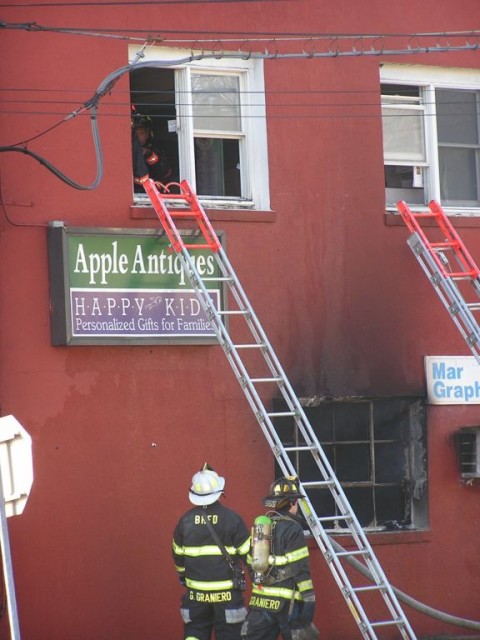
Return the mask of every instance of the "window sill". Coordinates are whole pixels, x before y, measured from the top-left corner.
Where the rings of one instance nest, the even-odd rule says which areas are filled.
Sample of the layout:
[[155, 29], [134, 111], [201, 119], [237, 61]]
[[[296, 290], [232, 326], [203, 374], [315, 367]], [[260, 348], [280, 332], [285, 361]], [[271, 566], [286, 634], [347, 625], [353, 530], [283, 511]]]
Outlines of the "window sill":
[[[276, 218], [276, 213], [272, 211], [262, 211], [247, 209], [209, 209], [205, 208], [209, 221], [232, 222], [275, 222]], [[157, 219], [156, 212], [152, 206], [146, 205], [133, 204], [130, 209], [131, 212], [130, 217], [136, 220], [144, 220]]]
[[[447, 208], [443, 210], [447, 213], [449, 219], [455, 227], [470, 227], [475, 228], [480, 227], [480, 211], [475, 209], [475, 213], [470, 211], [459, 214], [458, 210], [450, 212]], [[388, 226], [405, 226], [405, 223], [399, 213], [392, 210], [387, 210], [384, 215], [385, 225]], [[420, 226], [435, 226], [436, 223], [432, 220], [427, 219], [419, 220]], [[412, 207], [412, 211], [429, 211], [425, 208], [418, 208]]]

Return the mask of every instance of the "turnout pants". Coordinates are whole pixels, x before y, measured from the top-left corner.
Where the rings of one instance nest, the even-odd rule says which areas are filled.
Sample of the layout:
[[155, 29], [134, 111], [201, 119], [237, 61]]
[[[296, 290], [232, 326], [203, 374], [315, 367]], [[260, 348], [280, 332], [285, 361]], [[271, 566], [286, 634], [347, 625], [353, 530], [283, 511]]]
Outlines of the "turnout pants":
[[246, 620], [242, 627], [241, 636], [242, 640], [276, 640], [280, 637], [284, 640], [291, 640], [292, 638], [290, 626], [288, 618], [288, 606], [283, 609], [285, 610], [274, 613], [260, 609], [250, 609]]
[[222, 592], [206, 593], [190, 590], [182, 597], [181, 613], [184, 625], [184, 640], [211, 640], [214, 629], [216, 640], [240, 640], [240, 634], [242, 625], [246, 618], [246, 609], [244, 605], [243, 593], [239, 590], [234, 590]]

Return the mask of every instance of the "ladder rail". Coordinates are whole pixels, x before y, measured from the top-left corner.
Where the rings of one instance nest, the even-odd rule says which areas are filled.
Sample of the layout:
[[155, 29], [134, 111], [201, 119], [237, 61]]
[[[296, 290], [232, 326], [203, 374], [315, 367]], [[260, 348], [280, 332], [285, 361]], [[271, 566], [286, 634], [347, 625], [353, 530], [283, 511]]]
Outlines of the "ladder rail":
[[[217, 309], [188, 250], [199, 246], [185, 244], [164, 201], [168, 199], [168, 195], [162, 196], [158, 192], [152, 180], [147, 180], [144, 186], [187, 276], [196, 292], [198, 299], [255, 415], [280, 468], [285, 475], [298, 475], [290, 456], [297, 451], [310, 451], [323, 479], [318, 484], [329, 488], [340, 514], [337, 519], [345, 521], [346, 529], [358, 550], [346, 553], [336, 551], [329, 535], [316, 514], [308, 493], [299, 502], [314, 537], [349, 608], [365, 640], [377, 640], [376, 627], [397, 626], [404, 640], [417, 640], [415, 635], [399, 604], [394, 592], [374, 554], [366, 535], [355, 515], [327, 457], [243, 289], [214, 230], [189, 186], [184, 180], [180, 186], [182, 194], [192, 209], [192, 215], [202, 232], [222, 274], [221, 280], [226, 286], [238, 308], [238, 312], [232, 308], [229, 313], [243, 320], [253, 337], [259, 352], [272, 376], [268, 381], [276, 385], [287, 406], [287, 411], [280, 414], [291, 416], [300, 435], [301, 445], [286, 448], [276, 430], [273, 420], [278, 414], [267, 410], [255, 383], [241, 354], [249, 351], [255, 345], [233, 344], [227, 320], [228, 316]], [[359, 593], [368, 592], [365, 588], [356, 590], [351, 585], [342, 561], [348, 555], [358, 555], [368, 569], [378, 591], [392, 619], [370, 622], [359, 597]]]

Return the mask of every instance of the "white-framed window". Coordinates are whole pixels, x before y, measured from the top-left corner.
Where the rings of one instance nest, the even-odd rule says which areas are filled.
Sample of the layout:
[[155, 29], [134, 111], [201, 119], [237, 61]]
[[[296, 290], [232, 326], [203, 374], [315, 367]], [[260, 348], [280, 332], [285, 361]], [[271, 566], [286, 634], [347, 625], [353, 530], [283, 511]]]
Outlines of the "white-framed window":
[[[168, 157], [171, 179], [178, 181], [186, 178], [205, 206], [221, 208], [240, 208], [266, 210], [270, 208], [263, 61], [227, 58], [187, 61], [192, 52], [151, 47], [140, 65], [134, 66], [130, 74], [131, 101], [137, 115], [148, 117], [152, 125], [154, 145]], [[141, 192], [135, 194], [135, 201], [140, 202], [146, 199]], [[133, 60], [135, 51], [130, 52]]]
[[387, 209], [394, 209], [397, 200], [404, 200], [412, 206], [423, 207], [432, 199], [438, 201], [447, 211], [469, 215], [480, 215], [480, 71], [404, 65], [384, 65], [380, 70], [384, 158], [385, 190]]

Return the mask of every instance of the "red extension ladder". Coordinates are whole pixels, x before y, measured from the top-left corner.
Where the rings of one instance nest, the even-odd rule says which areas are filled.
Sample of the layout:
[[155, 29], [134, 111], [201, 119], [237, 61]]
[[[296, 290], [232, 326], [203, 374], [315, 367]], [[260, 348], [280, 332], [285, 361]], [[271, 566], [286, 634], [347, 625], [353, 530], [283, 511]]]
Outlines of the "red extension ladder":
[[422, 267], [474, 356], [480, 364], [480, 329], [475, 313], [480, 311], [480, 271], [449, 219], [439, 204], [432, 200], [429, 204], [429, 211], [415, 212], [402, 200], [396, 204], [403, 220], [412, 234], [408, 240], [409, 246]]

